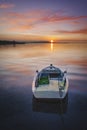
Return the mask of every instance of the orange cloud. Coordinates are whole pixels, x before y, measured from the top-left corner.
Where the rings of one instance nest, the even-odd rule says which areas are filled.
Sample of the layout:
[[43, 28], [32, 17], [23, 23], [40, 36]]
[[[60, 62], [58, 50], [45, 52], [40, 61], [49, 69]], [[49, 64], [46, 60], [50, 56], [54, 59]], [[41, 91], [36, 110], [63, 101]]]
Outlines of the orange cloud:
[[19, 32], [29, 30], [33, 28], [33, 26], [31, 25], [19, 25], [21, 26], [17, 25], [14, 27], [9, 28], [9, 31], [15, 31]]
[[40, 14], [42, 14], [39, 10], [39, 14], [38, 11], [31, 11], [29, 12], [22, 13], [16, 12], [5, 12], [0, 15], [0, 21], [3, 21], [4, 23], [17, 24], [22, 24], [20, 23], [25, 24], [36, 24], [41, 20], [39, 19], [43, 16]]
[[9, 2], [9, 4], [5, 3], [1, 3], [3, 4], [0, 4], [0, 9], [2, 9], [11, 8], [15, 6], [14, 4], [10, 4]]
[[62, 31], [56, 31], [54, 32], [58, 33], [71, 34], [87, 34], [87, 28], [85, 28], [81, 29], [72, 31], [60, 30]]
[[9, 13], [5, 13], [10, 17], [21, 18], [25, 18], [27, 16], [25, 14], [16, 12], [7, 12]]
[[38, 18], [39, 17], [30, 17], [28, 14], [24, 13], [26, 14], [22, 13], [12, 12], [6, 12], [8, 13], [3, 13], [0, 18], [0, 25], [4, 26], [2, 27], [6, 26], [5, 30], [14, 31], [26, 31], [30, 29], [36, 24], [37, 24]]

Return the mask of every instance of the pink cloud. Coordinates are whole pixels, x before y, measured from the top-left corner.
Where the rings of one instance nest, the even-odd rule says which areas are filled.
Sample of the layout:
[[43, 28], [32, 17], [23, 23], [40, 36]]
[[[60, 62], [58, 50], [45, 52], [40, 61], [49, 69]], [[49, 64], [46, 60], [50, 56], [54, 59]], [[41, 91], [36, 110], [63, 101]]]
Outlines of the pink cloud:
[[[16, 21], [20, 22], [18, 21], [23, 22], [32, 22], [34, 24], [42, 23], [49, 22], [54, 22], [52, 23], [57, 22], [72, 21], [73, 22], [76, 24], [80, 22], [74, 22], [75, 21], [81, 19], [87, 18], [87, 16], [70, 16], [64, 15], [64, 12], [60, 11], [62, 12], [58, 11], [60, 12], [48, 10], [30, 10], [32, 11], [28, 11], [24, 13], [14, 12], [9, 12], [3, 13], [1, 17], [4, 17], [8, 19], [8, 21], [14, 20], [15, 21]], [[10, 20], [9, 19], [10, 17]]]
[[79, 21], [72, 21], [71, 24], [77, 25], [82, 23]]
[[71, 34], [87, 34], [87, 28], [84, 28], [82, 29], [71, 31], [62, 30], [60, 31], [61, 30], [57, 31], [54, 32], [58, 33]]
[[42, 18], [42, 21], [47, 22], [56, 22], [65, 21], [76, 20], [80, 19], [87, 18], [87, 16], [65, 16], [61, 15], [57, 14], [59, 15], [55, 14], [51, 15], [51, 14], [48, 16], [46, 16]]
[[2, 9], [11, 8], [15, 6], [14, 4], [10, 4], [9, 2], [9, 4], [5, 3], [1, 3], [3, 4], [0, 4], [0, 9]]
[[[0, 24], [4, 27], [6, 24], [7, 29], [15, 31], [17, 30], [18, 31], [26, 31], [33, 28], [38, 25], [41, 25], [41, 23], [43, 27], [43, 24], [47, 22], [47, 23], [51, 23], [50, 22], [54, 24], [54, 22], [63, 22], [68, 21], [70, 23], [79, 24], [79, 20], [82, 19], [87, 18], [87, 16], [70, 16], [64, 15], [64, 11], [60, 11], [44, 10], [30, 10], [32, 11], [21, 12], [23, 13], [17, 12], [4, 12], [1, 14], [0, 15]], [[59, 31], [62, 33], [69, 33], [66, 31]], [[76, 33], [74, 32], [69, 32], [72, 33]]]

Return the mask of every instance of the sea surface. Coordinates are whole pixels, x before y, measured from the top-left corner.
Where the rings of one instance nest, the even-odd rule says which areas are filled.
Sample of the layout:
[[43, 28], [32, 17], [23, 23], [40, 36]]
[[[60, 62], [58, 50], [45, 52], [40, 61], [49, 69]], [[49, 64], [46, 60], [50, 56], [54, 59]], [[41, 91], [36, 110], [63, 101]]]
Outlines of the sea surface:
[[[45, 44], [41, 43], [34, 43], [30, 44], [26, 43], [26, 44], [17, 45], [13, 46], [13, 45], [0, 46], [0, 130], [87, 130], [87, 44], [81, 43], [70, 43], [66, 44], [60, 43], [49, 43]], [[50, 65], [51, 64], [52, 64], [59, 67], [62, 71], [67, 70], [67, 76], [69, 80], [69, 88], [67, 98], [63, 101], [62, 102], [58, 101], [55, 102], [37, 101], [33, 98], [32, 87], [32, 83], [36, 70], [40, 70], [45, 67]]]

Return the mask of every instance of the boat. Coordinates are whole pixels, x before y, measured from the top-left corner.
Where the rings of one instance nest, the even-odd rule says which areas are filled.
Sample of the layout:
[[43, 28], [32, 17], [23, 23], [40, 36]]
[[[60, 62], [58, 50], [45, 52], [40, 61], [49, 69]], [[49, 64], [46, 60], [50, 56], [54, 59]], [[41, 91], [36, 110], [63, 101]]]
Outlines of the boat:
[[36, 74], [33, 80], [32, 87], [33, 96], [37, 99], [64, 99], [66, 96], [68, 92], [69, 81], [68, 80], [67, 75], [67, 71], [64, 71], [64, 72], [60, 69], [59, 68], [54, 66], [51, 63], [50, 66], [44, 68], [40, 71], [38, 71], [37, 69]]

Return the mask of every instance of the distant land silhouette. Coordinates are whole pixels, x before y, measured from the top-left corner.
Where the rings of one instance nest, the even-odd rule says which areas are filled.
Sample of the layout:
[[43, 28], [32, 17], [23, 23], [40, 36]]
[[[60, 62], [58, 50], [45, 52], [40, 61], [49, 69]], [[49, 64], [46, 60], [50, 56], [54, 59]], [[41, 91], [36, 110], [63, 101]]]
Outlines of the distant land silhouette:
[[14, 40], [14, 41], [1, 40], [0, 41], [0, 45], [14, 45], [15, 46], [17, 44], [25, 44], [25, 42], [19, 42]]
[[0, 40], [0, 45], [13, 45], [16, 46], [14, 45], [19, 44], [32, 43], [49, 43], [49, 41], [17, 41], [13, 40], [13, 41], [4, 40]]
[[[4, 40], [0, 40], [0, 45], [11, 45], [15, 46], [16, 44], [20, 44], [33, 43], [50, 43], [50, 41], [17, 41], [13, 40], [13, 41]], [[81, 42], [86, 43], [87, 43], [87, 40], [59, 40], [57, 41], [52, 42], [55, 43], [59, 43], [57, 44], [61, 43], [59, 44], [66, 43], [83, 43]]]

